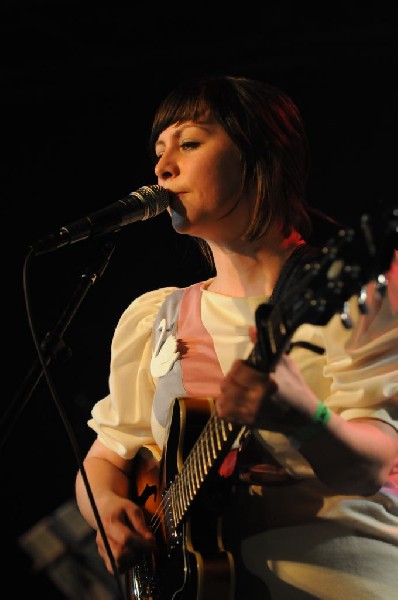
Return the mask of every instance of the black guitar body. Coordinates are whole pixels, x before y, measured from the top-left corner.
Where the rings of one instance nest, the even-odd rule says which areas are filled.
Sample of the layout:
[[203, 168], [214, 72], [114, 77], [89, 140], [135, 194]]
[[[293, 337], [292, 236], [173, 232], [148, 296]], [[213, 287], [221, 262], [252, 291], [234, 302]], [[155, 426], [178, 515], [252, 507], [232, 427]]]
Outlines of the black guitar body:
[[[159, 466], [158, 473], [148, 474], [142, 455], [137, 461], [137, 487], [135, 500], [144, 506], [146, 521], [155, 533], [157, 552], [144, 557], [131, 570], [128, 576], [129, 597], [135, 600], [232, 600], [234, 596], [234, 563], [232, 555], [223, 548], [220, 532], [223, 509], [229, 501], [230, 484], [215, 471], [202, 482], [200, 473], [202, 465], [188, 470], [189, 476], [181, 477], [182, 467], [195, 442], [202, 432], [213, 410], [212, 399], [179, 398], [174, 401], [165, 448]], [[200, 490], [191, 506], [188, 495], [193, 486]]]

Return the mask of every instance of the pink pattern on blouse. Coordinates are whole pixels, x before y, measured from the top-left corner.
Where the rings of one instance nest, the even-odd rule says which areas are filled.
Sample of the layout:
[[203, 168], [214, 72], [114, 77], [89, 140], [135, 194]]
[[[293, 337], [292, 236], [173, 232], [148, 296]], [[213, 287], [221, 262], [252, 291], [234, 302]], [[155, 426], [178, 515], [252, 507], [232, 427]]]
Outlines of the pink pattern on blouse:
[[223, 376], [222, 370], [216, 354], [212, 338], [203, 324], [201, 317], [201, 301], [202, 295], [201, 282], [185, 288], [181, 301], [178, 328], [178, 334], [179, 350], [181, 354], [181, 365], [183, 384], [188, 396], [207, 397], [216, 397], [219, 392], [219, 386]]

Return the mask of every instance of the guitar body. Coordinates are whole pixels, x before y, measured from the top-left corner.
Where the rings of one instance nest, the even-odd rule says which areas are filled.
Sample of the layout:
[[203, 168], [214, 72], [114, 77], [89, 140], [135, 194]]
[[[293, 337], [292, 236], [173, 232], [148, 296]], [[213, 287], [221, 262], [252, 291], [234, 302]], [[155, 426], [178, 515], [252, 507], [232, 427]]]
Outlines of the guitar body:
[[228, 500], [229, 484], [216, 473], [206, 481], [192, 507], [182, 506], [176, 510], [187, 514], [176, 527], [170, 525], [170, 506], [183, 500], [178, 492], [168, 499], [169, 488], [181, 470], [185, 460], [214, 410], [213, 400], [205, 398], [178, 398], [173, 403], [166, 444], [159, 461], [147, 448], [142, 449], [135, 459], [133, 499], [143, 506], [146, 522], [155, 534], [157, 548], [155, 553], [143, 557], [128, 573], [126, 582], [128, 598], [132, 600], [228, 600], [234, 598], [234, 561], [231, 553], [224, 549], [220, 533], [222, 511]]

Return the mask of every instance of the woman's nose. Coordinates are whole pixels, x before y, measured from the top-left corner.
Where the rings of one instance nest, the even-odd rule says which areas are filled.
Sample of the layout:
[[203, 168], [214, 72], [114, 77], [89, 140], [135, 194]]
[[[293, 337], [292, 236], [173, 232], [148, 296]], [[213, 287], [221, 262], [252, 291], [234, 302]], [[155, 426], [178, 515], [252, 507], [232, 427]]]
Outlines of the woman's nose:
[[178, 173], [178, 167], [176, 161], [172, 157], [171, 152], [164, 152], [160, 157], [155, 167], [155, 173], [156, 177], [160, 180], [165, 180], [169, 179], [174, 176]]

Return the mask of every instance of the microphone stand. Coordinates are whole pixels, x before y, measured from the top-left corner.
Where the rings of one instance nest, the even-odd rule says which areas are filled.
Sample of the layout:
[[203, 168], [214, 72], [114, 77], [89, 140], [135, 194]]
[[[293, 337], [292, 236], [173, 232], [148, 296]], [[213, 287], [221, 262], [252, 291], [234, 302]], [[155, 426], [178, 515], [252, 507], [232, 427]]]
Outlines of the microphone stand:
[[121, 600], [125, 598], [118, 575], [115, 562], [95, 501], [83, 463], [79, 448], [72, 429], [58, 398], [48, 372], [47, 367], [53, 357], [58, 355], [61, 349], [66, 349], [62, 338], [79, 307], [90, 288], [104, 272], [109, 262], [115, 247], [115, 242], [108, 237], [102, 246], [99, 258], [93, 267], [84, 270], [70, 300], [61, 315], [53, 330], [47, 333], [43, 341], [39, 346], [35, 341], [38, 356], [40, 360], [34, 362], [11, 406], [12, 409], [19, 401], [20, 405], [16, 412], [12, 423], [2, 441], [2, 445], [11, 431], [23, 409], [26, 405], [32, 393], [44, 373], [47, 377], [47, 381], [54, 400], [69, 436], [79, 467], [99, 530], [112, 565], [118, 592]]
[[[78, 309], [89, 290], [104, 272], [110, 260], [115, 248], [115, 241], [107, 238], [102, 245], [101, 250], [93, 265], [85, 268], [80, 277], [71, 298], [64, 309], [52, 331], [47, 332], [41, 344], [41, 348], [45, 359], [45, 365], [49, 365], [52, 359], [57, 357], [62, 353], [69, 355], [62, 337], [65, 333]], [[0, 435], [0, 451], [3, 447], [32, 394], [43, 375], [43, 368], [39, 358], [36, 358], [30, 368], [13, 400], [0, 421], [1, 428], [7, 426], [6, 431]], [[7, 419], [11, 422], [7, 425]]]

